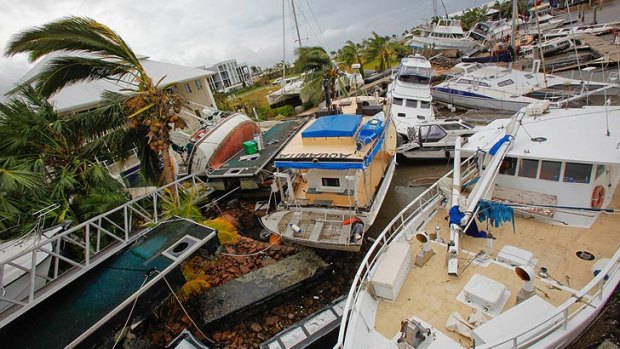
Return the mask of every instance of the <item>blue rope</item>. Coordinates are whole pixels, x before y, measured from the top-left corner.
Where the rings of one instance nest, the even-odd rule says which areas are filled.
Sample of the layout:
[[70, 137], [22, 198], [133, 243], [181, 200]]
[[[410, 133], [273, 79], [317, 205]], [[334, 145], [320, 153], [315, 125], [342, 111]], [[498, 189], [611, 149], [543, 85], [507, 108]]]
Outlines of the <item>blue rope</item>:
[[478, 204], [479, 208], [477, 216], [480, 221], [489, 220], [492, 225], [496, 228], [500, 226], [505, 222], [513, 222], [514, 226], [514, 212], [513, 208], [502, 203], [489, 201], [485, 200], [480, 200]]

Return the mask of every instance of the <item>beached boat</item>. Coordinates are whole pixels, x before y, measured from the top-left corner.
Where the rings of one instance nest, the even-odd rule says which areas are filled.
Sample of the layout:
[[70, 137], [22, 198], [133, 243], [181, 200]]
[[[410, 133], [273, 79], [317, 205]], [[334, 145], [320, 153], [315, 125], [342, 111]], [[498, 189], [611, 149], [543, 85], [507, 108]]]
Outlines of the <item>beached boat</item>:
[[399, 145], [405, 143], [409, 142], [409, 129], [414, 128], [421, 123], [425, 121], [431, 121], [435, 119], [434, 111], [432, 107], [432, 99], [430, 87], [431, 75], [431, 64], [425, 57], [416, 54], [415, 56], [404, 58], [401, 61], [400, 67], [394, 81], [389, 85], [387, 96], [390, 102], [390, 113], [396, 127], [399, 139]]
[[599, 93], [614, 86], [610, 84], [590, 82], [562, 77], [550, 74], [544, 74], [539, 72], [540, 61], [535, 61], [532, 70], [529, 72], [497, 66], [493, 64], [467, 63], [459, 63], [453, 69], [453, 77], [433, 87], [432, 94], [435, 101], [457, 107], [479, 109], [494, 109], [516, 111], [532, 103], [542, 100], [548, 100], [561, 105], [583, 98], [590, 95]]
[[[372, 116], [344, 114], [324, 116], [310, 121], [302, 127], [276, 157], [273, 190], [281, 200], [274, 211], [261, 218], [262, 225], [271, 232], [279, 235], [286, 241], [319, 248], [353, 251], [359, 251], [364, 234], [373, 223], [385, 196], [393, 175], [395, 164], [396, 132], [393, 122], [382, 112]], [[347, 106], [362, 105], [352, 101]]]
[[614, 135], [620, 132], [620, 108], [608, 106], [547, 110], [543, 102], [525, 109], [510, 119], [497, 120], [469, 139], [463, 150], [473, 155], [462, 162], [456, 161], [455, 169], [429, 188], [400, 212], [378, 237], [361, 263], [348, 296], [342, 319], [337, 348], [500, 348], [564, 348], [583, 332], [601, 311], [620, 281], [619, 215], [610, 214], [620, 203], [620, 198], [615, 193], [620, 175], [620, 157]]
[[301, 105], [301, 100], [299, 95], [304, 82], [303, 76], [288, 78], [282, 80], [282, 85], [280, 89], [271, 93], [267, 95], [267, 100], [271, 108], [275, 108], [280, 107], [286, 105]]
[[[546, 40], [542, 42], [531, 45], [523, 46], [520, 49], [520, 54], [528, 58], [540, 58], [541, 53], [545, 57], [570, 49], [574, 47], [574, 40], [570, 37], [560, 37], [557, 38]], [[538, 57], [534, 57], [535, 50], [538, 50]]]
[[547, 31], [541, 34], [546, 39], [562, 37], [584, 34], [589, 34], [597, 36], [609, 33], [618, 28], [620, 22], [614, 22], [612, 23], [593, 24], [587, 25], [574, 26], [563, 28], [559, 28]]
[[401, 145], [397, 148], [397, 153], [402, 155], [410, 159], [448, 159], [454, 157], [454, 151], [455, 143], [458, 137], [466, 138], [472, 135], [476, 132], [476, 128], [460, 119], [436, 119], [432, 121], [422, 122], [415, 127], [415, 129], [411, 128], [408, 136], [409, 142]]
[[568, 19], [568, 13], [560, 13], [552, 8], [548, 2], [547, 3], [532, 7], [529, 11], [529, 20], [524, 24], [528, 34], [536, 34], [545, 32], [559, 27], [567, 23]]
[[467, 52], [479, 44], [474, 40], [466, 36], [462, 28], [459, 20], [438, 19], [438, 22], [426, 27], [422, 27], [418, 28], [420, 32], [419, 35], [413, 35], [407, 43], [415, 49], [423, 49], [448, 50], [456, 49], [461, 52]]

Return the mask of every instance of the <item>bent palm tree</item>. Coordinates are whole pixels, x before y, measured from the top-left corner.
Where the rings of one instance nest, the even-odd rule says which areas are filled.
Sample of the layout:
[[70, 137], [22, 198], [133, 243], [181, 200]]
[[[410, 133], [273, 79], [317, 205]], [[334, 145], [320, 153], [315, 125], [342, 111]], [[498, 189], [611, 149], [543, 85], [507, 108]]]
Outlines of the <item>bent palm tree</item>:
[[100, 79], [107, 79], [117, 83], [122, 82], [127, 84], [125, 99], [117, 96], [111, 100], [122, 103], [122, 109], [130, 120], [129, 126], [135, 128], [142, 126], [148, 129], [144, 140], [151, 151], [159, 153], [163, 158], [164, 169], [163, 174], [166, 182], [172, 182], [174, 178], [173, 167], [169, 152], [170, 134], [172, 127], [185, 128], [185, 123], [179, 114], [184, 105], [182, 97], [165, 91], [168, 86], [160, 86], [159, 82], [154, 83], [135, 54], [124, 40], [108, 27], [90, 18], [76, 17], [67, 17], [46, 24], [42, 26], [26, 30], [12, 37], [4, 54], [8, 56], [28, 52], [30, 61], [34, 61], [48, 54], [55, 53], [60, 54], [51, 59], [35, 77], [34, 82], [36, 90], [44, 96], [49, 97], [66, 86], [75, 83]]
[[337, 87], [344, 91], [345, 84], [340, 78], [341, 71], [337, 65], [330, 58], [326, 51], [321, 47], [301, 47], [296, 50], [297, 59], [295, 63], [296, 69], [305, 73], [304, 84], [300, 93], [300, 97], [304, 103], [310, 102], [314, 105], [318, 105], [322, 99], [322, 90], [323, 82], [326, 78], [329, 82], [330, 93], [332, 97], [336, 97]]
[[340, 51], [340, 58], [344, 60], [348, 64], [346, 65], [350, 66], [355, 63], [360, 64], [360, 73], [362, 76], [362, 78], [365, 78], [364, 71], [364, 61], [361, 52], [356, 44], [349, 40], [346, 42], [344, 47]]
[[379, 58], [379, 67], [381, 71], [388, 69], [391, 65], [391, 55], [392, 55], [388, 39], [379, 35], [375, 32], [371, 32], [372, 36], [368, 40], [367, 42], [366, 59], [370, 61]]

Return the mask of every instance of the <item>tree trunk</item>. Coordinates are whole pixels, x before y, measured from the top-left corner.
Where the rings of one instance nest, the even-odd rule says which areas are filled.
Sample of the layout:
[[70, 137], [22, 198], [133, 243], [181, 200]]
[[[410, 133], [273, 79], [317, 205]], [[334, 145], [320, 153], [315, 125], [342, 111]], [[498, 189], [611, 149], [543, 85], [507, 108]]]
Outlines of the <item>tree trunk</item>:
[[162, 149], [163, 165], [163, 175], [165, 180], [165, 184], [167, 184], [172, 183], [175, 179], [174, 171], [174, 167], [170, 154], [169, 150], [170, 148], [169, 144], [166, 143], [163, 150]]

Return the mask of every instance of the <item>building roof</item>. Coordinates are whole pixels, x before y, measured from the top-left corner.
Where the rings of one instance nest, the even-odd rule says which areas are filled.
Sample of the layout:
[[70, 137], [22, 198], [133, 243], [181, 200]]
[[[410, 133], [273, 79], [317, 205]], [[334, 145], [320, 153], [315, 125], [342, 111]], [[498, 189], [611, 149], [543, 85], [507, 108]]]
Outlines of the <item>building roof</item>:
[[[117, 92], [129, 87], [128, 83], [124, 81], [117, 82], [113, 82], [106, 80], [94, 80], [96, 81], [84, 82], [68, 86], [50, 98], [50, 100], [60, 112], [75, 109], [81, 109], [89, 106], [94, 105], [100, 101], [102, 92], [106, 90]], [[147, 73], [149, 74], [155, 83], [161, 80], [161, 84], [178, 83], [195, 80], [203, 77], [207, 77], [216, 73], [209, 70], [189, 67], [152, 60], [145, 56], [137, 55]], [[48, 55], [40, 61], [20, 79], [20, 82], [28, 81], [34, 78], [39, 72], [54, 56]]]
[[[517, 132], [512, 148], [508, 151], [507, 156], [515, 157], [589, 163], [610, 164], [616, 165], [620, 164], [620, 150], [618, 146], [620, 133], [620, 106], [590, 106], [589, 107], [566, 109], [552, 109], [546, 114], [536, 117], [525, 117], [520, 128]], [[469, 138], [468, 143], [462, 148], [470, 152], [480, 149], [487, 151], [499, 140], [505, 135], [505, 128], [511, 119], [501, 119], [494, 121]], [[609, 125], [610, 136], [607, 136], [607, 121]]]

